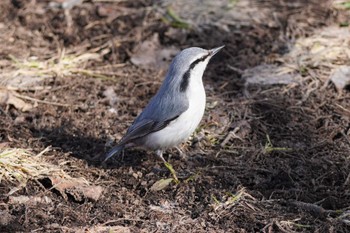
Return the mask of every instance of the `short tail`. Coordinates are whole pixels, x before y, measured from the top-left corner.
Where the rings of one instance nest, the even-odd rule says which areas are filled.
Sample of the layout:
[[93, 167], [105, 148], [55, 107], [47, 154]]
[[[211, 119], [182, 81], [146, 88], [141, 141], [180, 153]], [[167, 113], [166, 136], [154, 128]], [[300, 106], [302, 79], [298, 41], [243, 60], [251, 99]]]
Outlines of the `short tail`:
[[105, 162], [110, 158], [115, 155], [119, 155], [124, 148], [125, 145], [118, 145], [114, 147], [105, 155], [104, 161], [103, 159], [103, 163]]

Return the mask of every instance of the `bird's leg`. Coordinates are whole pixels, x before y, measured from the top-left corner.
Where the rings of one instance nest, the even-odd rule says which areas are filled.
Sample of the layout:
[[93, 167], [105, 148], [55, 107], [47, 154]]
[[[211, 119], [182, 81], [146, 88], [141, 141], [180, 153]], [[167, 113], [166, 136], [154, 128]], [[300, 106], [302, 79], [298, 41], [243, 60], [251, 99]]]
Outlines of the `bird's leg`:
[[172, 165], [165, 160], [163, 156], [163, 151], [161, 150], [157, 150], [156, 153], [159, 158], [162, 159], [163, 163], [164, 161], [164, 164], [170, 172], [171, 173], [173, 177], [175, 182], [178, 183], [179, 183], [179, 181], [177, 177], [176, 173]]
[[167, 162], [164, 158], [163, 155], [163, 151], [161, 150], [156, 150], [156, 154], [164, 163], [168, 163]]
[[179, 153], [179, 155], [182, 160], [187, 160], [187, 155], [180, 149], [181, 148], [177, 146], [175, 147]]

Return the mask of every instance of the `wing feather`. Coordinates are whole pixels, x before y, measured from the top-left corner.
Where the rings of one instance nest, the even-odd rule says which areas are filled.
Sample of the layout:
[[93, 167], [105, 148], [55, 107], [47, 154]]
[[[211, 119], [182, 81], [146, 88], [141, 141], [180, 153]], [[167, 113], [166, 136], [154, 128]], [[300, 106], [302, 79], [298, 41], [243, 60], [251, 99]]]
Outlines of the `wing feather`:
[[155, 97], [152, 98], [150, 102], [145, 108], [142, 112], [135, 120], [128, 130], [125, 136], [121, 140], [118, 145], [128, 144], [128, 143], [145, 136], [151, 133], [161, 130], [166, 127], [169, 123], [177, 118], [184, 112], [188, 109], [189, 103], [187, 97], [185, 93], [181, 93], [173, 88], [162, 86], [162, 87]]
[[129, 131], [127, 133], [121, 140], [118, 145], [124, 144], [128, 144], [127, 143], [134, 140], [145, 136], [153, 132], [155, 132], [163, 129], [172, 121], [179, 117], [179, 115], [169, 120], [159, 122], [151, 120], [152, 119], [145, 119], [139, 122]]

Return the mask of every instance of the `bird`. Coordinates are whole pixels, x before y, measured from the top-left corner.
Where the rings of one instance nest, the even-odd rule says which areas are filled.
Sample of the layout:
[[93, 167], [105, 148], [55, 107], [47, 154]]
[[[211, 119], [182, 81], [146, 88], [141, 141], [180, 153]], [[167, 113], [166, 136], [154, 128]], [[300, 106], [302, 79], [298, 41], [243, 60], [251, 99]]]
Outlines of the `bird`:
[[170, 65], [164, 80], [158, 91], [143, 110], [136, 118], [118, 144], [111, 149], [104, 157], [103, 163], [113, 156], [121, 153], [125, 148], [135, 146], [155, 151], [157, 156], [165, 163], [167, 163], [163, 156], [163, 152], [169, 148], [176, 147], [187, 140], [195, 130], [199, 124], [204, 114], [206, 102], [206, 95], [202, 78], [205, 70], [211, 58], [221, 50], [224, 46], [208, 50], [198, 47], [193, 47], [187, 48], [178, 53], [172, 61]]

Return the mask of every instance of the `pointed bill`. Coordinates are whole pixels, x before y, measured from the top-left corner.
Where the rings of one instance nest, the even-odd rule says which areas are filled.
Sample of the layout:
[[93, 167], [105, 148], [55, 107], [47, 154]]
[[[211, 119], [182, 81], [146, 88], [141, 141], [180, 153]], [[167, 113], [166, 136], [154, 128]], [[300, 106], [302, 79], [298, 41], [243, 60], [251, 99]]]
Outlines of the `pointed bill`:
[[225, 45], [209, 50], [210, 54], [211, 57], [215, 55], [217, 53], [223, 48], [226, 46]]

